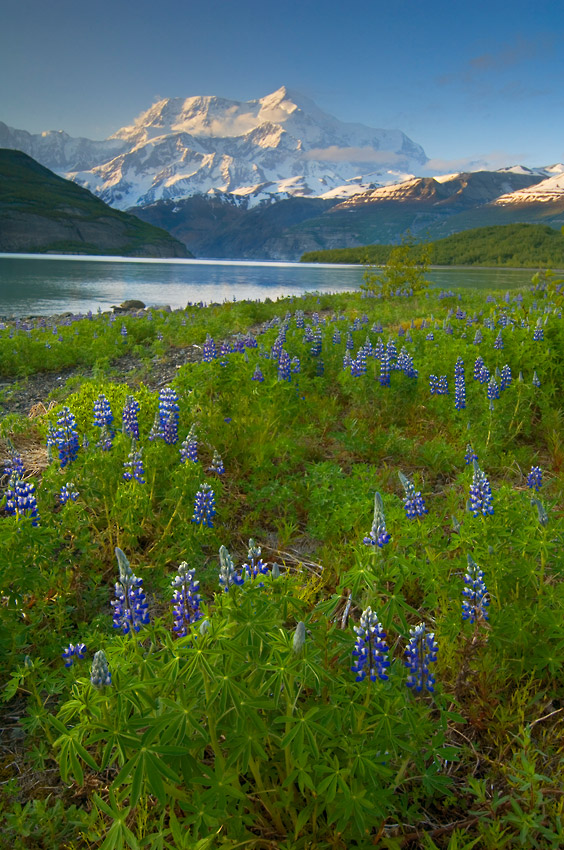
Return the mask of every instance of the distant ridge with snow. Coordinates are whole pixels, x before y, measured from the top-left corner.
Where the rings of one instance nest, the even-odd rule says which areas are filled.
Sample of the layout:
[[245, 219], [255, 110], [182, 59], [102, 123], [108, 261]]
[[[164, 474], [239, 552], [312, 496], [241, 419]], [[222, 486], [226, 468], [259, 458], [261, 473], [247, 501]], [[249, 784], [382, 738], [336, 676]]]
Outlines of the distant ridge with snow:
[[267, 96], [244, 103], [213, 96], [162, 99], [129, 124], [101, 143], [72, 138], [61, 132], [32, 135], [0, 125], [0, 146], [19, 148], [58, 173], [77, 182], [116, 208], [125, 209], [166, 200], [184, 199], [197, 194], [225, 193], [245, 199], [247, 205], [290, 197], [345, 197], [374, 185], [395, 183], [411, 176], [428, 161], [424, 150], [399, 130], [376, 129], [360, 124], [342, 122], [318, 108], [309, 98], [283, 87]]

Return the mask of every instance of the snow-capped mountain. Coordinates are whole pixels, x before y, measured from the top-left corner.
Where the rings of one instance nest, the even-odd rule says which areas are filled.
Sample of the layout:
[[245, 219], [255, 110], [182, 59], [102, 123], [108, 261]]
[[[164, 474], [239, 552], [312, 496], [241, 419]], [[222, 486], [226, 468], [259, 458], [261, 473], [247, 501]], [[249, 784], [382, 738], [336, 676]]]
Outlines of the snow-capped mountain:
[[261, 200], [297, 196], [345, 198], [379, 184], [395, 183], [409, 177], [428, 161], [423, 149], [399, 130], [374, 129], [360, 124], [344, 123], [319, 109], [311, 100], [284, 87], [265, 97], [243, 103], [212, 96], [163, 99], [141, 114], [132, 125], [123, 127], [103, 143], [71, 138], [61, 131], [35, 135], [0, 126], [0, 145], [21, 149], [65, 177], [69, 177], [115, 207], [123, 209], [203, 194], [220, 192], [242, 197], [249, 207]]
[[560, 163], [545, 169], [538, 169], [537, 171], [547, 173], [551, 175], [540, 182], [522, 189], [505, 194], [497, 198], [494, 203], [500, 206], [505, 206], [521, 204], [528, 204], [547, 203], [564, 200], [564, 165]]
[[107, 161], [123, 150], [125, 144], [118, 140], [94, 141], [84, 138], [74, 138], [61, 130], [32, 134], [24, 130], [13, 129], [0, 121], [0, 148], [22, 151], [51, 170], [63, 176], [68, 172], [91, 168]]

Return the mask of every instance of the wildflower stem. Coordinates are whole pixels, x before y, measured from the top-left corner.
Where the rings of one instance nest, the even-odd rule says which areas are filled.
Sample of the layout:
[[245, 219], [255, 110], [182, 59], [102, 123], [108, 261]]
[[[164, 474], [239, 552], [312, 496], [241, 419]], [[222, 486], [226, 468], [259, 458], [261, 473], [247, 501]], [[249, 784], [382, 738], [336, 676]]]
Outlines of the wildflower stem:
[[259, 765], [255, 759], [251, 757], [249, 759], [249, 766], [253, 775], [260, 800], [262, 805], [278, 831], [283, 835], [285, 831], [284, 826], [277, 810], [268, 806], [266, 801], [268, 792], [265, 788], [263, 783]]

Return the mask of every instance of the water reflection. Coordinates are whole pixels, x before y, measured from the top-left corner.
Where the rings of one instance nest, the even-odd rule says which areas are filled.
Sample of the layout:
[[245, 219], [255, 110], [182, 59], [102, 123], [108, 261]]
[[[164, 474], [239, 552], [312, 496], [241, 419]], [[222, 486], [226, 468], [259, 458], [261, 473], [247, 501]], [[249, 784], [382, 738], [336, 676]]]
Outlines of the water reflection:
[[[11, 316], [104, 310], [127, 299], [138, 298], [149, 306], [169, 304], [173, 309], [185, 307], [188, 302], [221, 302], [228, 300], [276, 298], [286, 295], [300, 295], [306, 291], [335, 292], [357, 289], [362, 282], [364, 268], [354, 267], [298, 264], [195, 261], [130, 260], [101, 258], [64, 258], [18, 255], [0, 255], [0, 315]], [[443, 269], [430, 270], [429, 277], [438, 287], [445, 289], [461, 286], [509, 289], [530, 283], [532, 270]]]

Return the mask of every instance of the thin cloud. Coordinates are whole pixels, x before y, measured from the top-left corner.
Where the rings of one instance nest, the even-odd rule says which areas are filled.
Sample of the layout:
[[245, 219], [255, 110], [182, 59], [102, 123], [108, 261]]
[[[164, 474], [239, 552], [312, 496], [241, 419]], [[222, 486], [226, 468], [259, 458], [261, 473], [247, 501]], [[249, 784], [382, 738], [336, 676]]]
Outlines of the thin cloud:
[[509, 152], [501, 150], [495, 150], [490, 152], [457, 159], [446, 159], [436, 158], [428, 160], [424, 169], [430, 176], [457, 172], [486, 170], [491, 171], [506, 167], [512, 164], [517, 165], [530, 158], [530, 153], [522, 152]]
[[368, 146], [364, 147], [341, 147], [334, 145], [324, 148], [314, 148], [304, 153], [302, 158], [306, 160], [312, 160], [326, 162], [344, 162], [365, 163], [387, 165], [394, 165], [402, 163], [406, 158], [392, 151], [380, 150], [376, 150]]
[[521, 64], [542, 58], [553, 53], [555, 44], [554, 36], [547, 34], [528, 39], [518, 35], [512, 42], [501, 45], [497, 51], [483, 53], [471, 58], [458, 70], [439, 76], [435, 81], [441, 86], [461, 86], [471, 92], [485, 95], [500, 94], [508, 97], [525, 98], [548, 94], [550, 90], [539, 90], [513, 81], [500, 88], [496, 85], [497, 75], [510, 69], [517, 69]]

